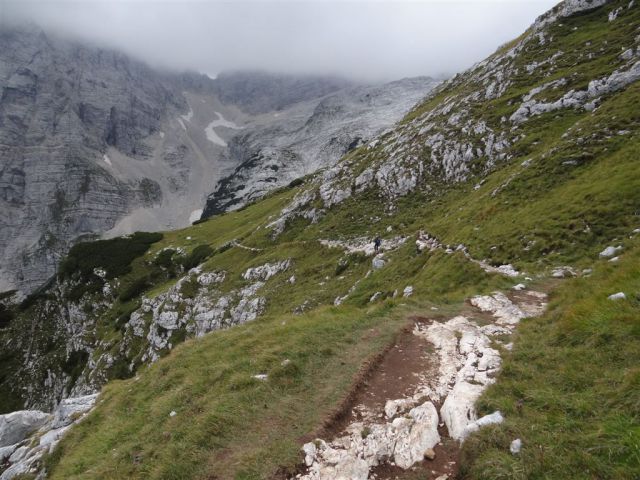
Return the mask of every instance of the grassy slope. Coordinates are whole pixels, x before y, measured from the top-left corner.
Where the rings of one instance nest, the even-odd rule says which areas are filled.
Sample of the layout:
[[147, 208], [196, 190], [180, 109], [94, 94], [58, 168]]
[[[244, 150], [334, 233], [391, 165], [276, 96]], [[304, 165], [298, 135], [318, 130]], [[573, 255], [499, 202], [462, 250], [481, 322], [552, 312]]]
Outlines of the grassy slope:
[[[596, 263], [593, 276], [570, 280], [553, 295], [549, 311], [544, 317], [525, 321], [519, 327], [514, 350], [505, 360], [498, 382], [488, 390], [479, 403], [479, 411], [487, 413], [500, 409], [508, 418], [503, 426], [487, 429], [474, 436], [465, 444], [463, 462], [465, 478], [486, 479], [557, 479], [561, 478], [610, 479], [638, 479], [640, 475], [640, 316], [640, 238], [625, 241], [626, 249], [618, 264], [602, 260]], [[514, 438], [521, 438], [524, 446], [520, 455], [512, 457], [507, 449]], [[613, 302], [606, 297], [619, 291], [625, 292], [627, 300]]]
[[[185, 343], [134, 380], [110, 383], [97, 410], [64, 440], [50, 464], [53, 478], [257, 478], [270, 478], [280, 466], [291, 468], [298, 460], [299, 437], [316, 429], [348, 389], [354, 374], [366, 359], [380, 350], [405, 323], [405, 313], [438, 304], [444, 312], [454, 313], [465, 296], [511, 285], [502, 278], [489, 277], [457, 255], [415, 255], [411, 242], [389, 256], [389, 265], [364, 280], [341, 308], [322, 307], [299, 317], [287, 313], [307, 300], [311, 306], [330, 303], [364, 275], [370, 264], [354, 256], [342, 279], [334, 274], [341, 252], [320, 247], [316, 239], [384, 232], [387, 226], [410, 236], [423, 227], [449, 244], [465, 243], [475, 257], [514, 263], [532, 273], [543, 273], [548, 267], [568, 263], [581, 267], [591, 266], [603, 246], [637, 228], [640, 208], [639, 129], [640, 86], [636, 84], [608, 99], [593, 113], [562, 111], [534, 118], [522, 127], [527, 136], [514, 146], [515, 159], [489, 176], [478, 191], [473, 189], [474, 180], [431, 196], [415, 193], [402, 200], [393, 216], [386, 215], [381, 201], [373, 193], [350, 200], [335, 208], [317, 225], [295, 221], [275, 243], [261, 227], [294, 193], [286, 190], [246, 209], [165, 236], [153, 249], [206, 243], [216, 247], [235, 237], [263, 252], [231, 249], [211, 257], [205, 267], [232, 271], [227, 288], [231, 288], [243, 269], [273, 259], [294, 258], [295, 285], [282, 289], [286, 276], [275, 277], [266, 286], [270, 294], [267, 316], [254, 323]], [[571, 478], [581, 471], [586, 478], [634, 478], [637, 468], [638, 391], [636, 378], [638, 301], [609, 304], [605, 295], [621, 289], [636, 296], [638, 247], [628, 248], [619, 265], [597, 263], [595, 276], [572, 281], [558, 292], [549, 315], [523, 324], [514, 354], [507, 359], [501, 380], [480, 402], [484, 412], [499, 406], [510, 418], [504, 428], [487, 430], [467, 443], [463, 469], [472, 478]], [[607, 38], [630, 35], [628, 24], [618, 23], [604, 30], [594, 13], [567, 20], [554, 34], [566, 52], [584, 49], [585, 38], [591, 39], [596, 52]], [[516, 108], [505, 104], [535, 85], [527, 75], [485, 111], [490, 124]], [[415, 294], [408, 308], [393, 300], [371, 306], [366, 303], [375, 291], [389, 293], [408, 284], [415, 286]], [[619, 52], [613, 40], [609, 51], [587, 67], [597, 74], [607, 71]], [[519, 435], [526, 442], [522, 456], [514, 459], [505, 453], [509, 441]], [[571, 75], [576, 59], [568, 56], [558, 77]], [[416, 116], [451, 92], [435, 97], [408, 116]], [[263, 383], [250, 379], [254, 373], [270, 373], [274, 382]], [[524, 399], [523, 413], [514, 414], [515, 402]], [[279, 365], [284, 357], [293, 361], [286, 369]], [[629, 129], [630, 135], [616, 135], [617, 129]], [[584, 81], [579, 74], [571, 77], [576, 84]], [[520, 163], [533, 157], [528, 169]], [[133, 268], [145, 270], [141, 260]], [[579, 449], [570, 455], [569, 446]]]

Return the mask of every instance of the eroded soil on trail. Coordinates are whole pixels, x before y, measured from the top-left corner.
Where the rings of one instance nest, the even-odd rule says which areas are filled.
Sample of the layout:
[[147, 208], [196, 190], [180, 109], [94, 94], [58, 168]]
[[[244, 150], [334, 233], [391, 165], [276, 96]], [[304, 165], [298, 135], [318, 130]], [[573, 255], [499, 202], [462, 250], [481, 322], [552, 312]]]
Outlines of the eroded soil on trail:
[[[367, 365], [338, 411], [324, 426], [320, 436], [304, 445], [304, 463], [293, 478], [307, 480], [326, 480], [340, 478], [355, 480], [454, 479], [458, 471], [459, 445], [468, 434], [478, 429], [484, 419], [476, 424], [475, 401], [484, 389], [493, 382], [501, 364], [500, 344], [507, 350], [511, 349], [510, 336], [520, 319], [541, 315], [546, 305], [546, 294], [534, 290], [514, 290], [470, 298], [453, 317], [433, 310], [430, 315], [409, 317], [410, 325], [399, 334], [394, 343]], [[494, 415], [502, 419], [498, 411]]]

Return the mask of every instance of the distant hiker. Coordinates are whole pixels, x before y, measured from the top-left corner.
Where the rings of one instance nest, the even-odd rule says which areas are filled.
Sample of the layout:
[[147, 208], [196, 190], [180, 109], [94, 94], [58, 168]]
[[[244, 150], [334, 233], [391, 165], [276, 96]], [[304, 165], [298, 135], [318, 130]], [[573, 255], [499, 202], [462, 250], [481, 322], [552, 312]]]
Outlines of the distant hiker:
[[374, 249], [375, 253], [378, 253], [380, 249], [382, 240], [381, 240], [380, 236], [376, 236], [376, 237], [374, 240]]

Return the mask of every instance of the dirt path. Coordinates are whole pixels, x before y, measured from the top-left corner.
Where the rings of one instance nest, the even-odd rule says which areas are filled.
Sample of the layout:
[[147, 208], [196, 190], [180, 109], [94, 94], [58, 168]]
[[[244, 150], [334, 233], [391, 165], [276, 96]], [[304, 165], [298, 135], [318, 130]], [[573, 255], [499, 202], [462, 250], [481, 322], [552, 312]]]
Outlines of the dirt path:
[[311, 480], [347, 479], [352, 480], [453, 479], [457, 472], [459, 445], [476, 426], [475, 402], [485, 388], [492, 383], [500, 367], [502, 348], [510, 349], [510, 336], [520, 319], [541, 314], [545, 306], [546, 294], [525, 290], [470, 298], [460, 315], [451, 318], [411, 317], [412, 328], [403, 332], [352, 394], [346, 413], [325, 428], [322, 437], [304, 445], [305, 467], [295, 478]]

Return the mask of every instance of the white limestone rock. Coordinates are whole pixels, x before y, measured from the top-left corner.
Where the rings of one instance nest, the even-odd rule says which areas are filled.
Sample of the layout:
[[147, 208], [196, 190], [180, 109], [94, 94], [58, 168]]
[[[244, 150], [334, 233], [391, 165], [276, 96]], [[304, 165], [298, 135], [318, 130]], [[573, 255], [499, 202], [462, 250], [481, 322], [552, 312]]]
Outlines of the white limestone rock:
[[624, 292], [618, 292], [608, 296], [608, 299], [613, 301], [622, 300], [626, 299], [626, 296]]
[[255, 280], [266, 281], [270, 278], [279, 273], [286, 270], [291, 266], [291, 259], [287, 259], [273, 263], [269, 263], [256, 267], [247, 269], [241, 277], [246, 280]]
[[377, 270], [383, 268], [385, 264], [385, 262], [384, 258], [381, 255], [375, 256], [372, 261], [372, 267]]
[[[439, 416], [435, 407], [430, 401], [412, 409], [409, 413], [410, 418], [402, 417], [395, 419], [392, 424], [397, 430], [395, 445], [393, 452], [394, 463], [401, 468], [406, 469], [423, 460], [425, 450], [432, 448], [440, 442], [440, 438], [438, 431]], [[399, 425], [402, 424], [404, 428]]]
[[76, 421], [93, 408], [99, 394], [92, 394], [83, 396], [64, 399], [61, 402], [54, 412], [54, 417], [52, 427], [54, 428], [58, 428], [66, 426]]
[[51, 418], [50, 414], [44, 412], [38, 411], [23, 410], [14, 412], [8, 414], [0, 415], [0, 447], [5, 447], [13, 445], [22, 441], [45, 424]]
[[477, 431], [481, 428], [485, 426], [503, 423], [504, 418], [499, 410], [494, 413], [484, 416], [477, 420], [468, 424], [465, 428], [461, 437], [462, 442], [470, 434]]
[[518, 438], [518, 439], [513, 440], [510, 445], [510, 451], [512, 455], [516, 455], [520, 453], [522, 446], [522, 440]]
[[603, 251], [600, 252], [599, 257], [602, 258], [607, 258], [615, 256], [618, 252], [622, 250], [624, 248], [620, 245], [616, 246], [610, 246], [606, 247]]
[[474, 306], [485, 312], [491, 312], [497, 319], [497, 324], [502, 325], [514, 325], [527, 316], [523, 311], [501, 292], [496, 292], [492, 295], [488, 296], [476, 296], [470, 299], [470, 303]]

